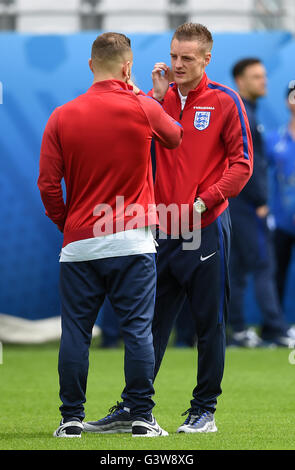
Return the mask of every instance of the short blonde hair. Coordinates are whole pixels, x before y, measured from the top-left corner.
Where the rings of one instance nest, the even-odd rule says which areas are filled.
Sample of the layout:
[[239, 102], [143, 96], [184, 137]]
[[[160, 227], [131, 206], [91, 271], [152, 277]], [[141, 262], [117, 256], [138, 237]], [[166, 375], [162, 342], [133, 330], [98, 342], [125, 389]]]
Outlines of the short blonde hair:
[[197, 23], [185, 23], [177, 27], [171, 40], [177, 39], [178, 41], [185, 40], [189, 41], [196, 40], [207, 50], [211, 51], [213, 44], [213, 38], [211, 32], [207, 28], [207, 27], [201, 24]]
[[91, 56], [92, 61], [97, 62], [101, 64], [113, 62], [119, 59], [124, 59], [124, 57], [127, 53], [131, 54], [131, 42], [129, 38], [123, 34], [119, 33], [112, 32], [108, 32], [102, 34], [96, 38], [92, 45]]

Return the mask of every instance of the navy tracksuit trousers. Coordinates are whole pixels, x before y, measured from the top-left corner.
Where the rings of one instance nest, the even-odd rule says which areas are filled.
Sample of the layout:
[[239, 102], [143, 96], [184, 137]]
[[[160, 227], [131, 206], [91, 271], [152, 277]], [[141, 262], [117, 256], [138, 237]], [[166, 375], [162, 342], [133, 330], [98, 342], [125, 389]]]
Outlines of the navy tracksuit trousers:
[[253, 275], [255, 296], [263, 318], [261, 332], [262, 339], [271, 341], [279, 336], [286, 334], [287, 326], [284, 319], [279, 299], [275, 278], [275, 262], [272, 233], [268, 227], [266, 219], [261, 219], [256, 215], [255, 208], [241, 200], [233, 199], [230, 203], [230, 207], [233, 231], [230, 268], [231, 280], [231, 294], [229, 322], [234, 332], [242, 331], [246, 328], [246, 324], [244, 312], [244, 298], [249, 274]]
[[193, 391], [193, 398], [190, 406], [194, 410], [202, 409], [214, 412], [218, 397], [221, 393], [221, 383], [224, 371], [225, 349], [226, 345], [225, 330], [229, 298], [229, 274], [228, 269], [231, 226], [228, 208], [211, 224], [201, 230], [201, 243], [200, 248], [192, 250], [182, 250], [183, 239], [170, 239], [164, 240], [158, 239], [157, 278], [157, 290], [153, 328], [153, 337], [155, 352], [155, 378], [157, 374], [168, 343], [169, 337], [177, 317], [182, 308], [186, 298], [188, 298], [193, 316], [197, 335], [198, 362], [197, 369], [197, 384]]
[[[84, 408], [89, 361], [89, 348], [91, 340], [93, 327], [98, 313], [107, 295], [118, 317], [121, 332], [125, 346], [124, 370], [125, 374], [125, 388], [122, 394], [124, 405], [130, 408], [131, 416], [149, 417], [154, 404], [151, 397], [154, 393], [153, 383], [154, 371], [154, 354], [152, 334], [152, 322], [154, 311], [156, 277], [155, 254], [143, 254], [94, 260], [93, 261], [60, 263], [60, 289], [62, 309], [62, 333], [60, 345], [58, 369], [60, 381], [61, 414], [65, 418], [77, 417], [81, 419], [85, 417]], [[108, 373], [115, 374], [111, 369]]]

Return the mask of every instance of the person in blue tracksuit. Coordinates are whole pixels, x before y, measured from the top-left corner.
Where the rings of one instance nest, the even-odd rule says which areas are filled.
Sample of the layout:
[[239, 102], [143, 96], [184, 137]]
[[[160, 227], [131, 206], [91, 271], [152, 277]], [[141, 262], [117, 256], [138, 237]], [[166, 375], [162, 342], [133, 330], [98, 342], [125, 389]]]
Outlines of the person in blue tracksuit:
[[[229, 341], [230, 345], [246, 347], [253, 347], [267, 344], [285, 346], [289, 346], [289, 336], [288, 329], [283, 316], [277, 292], [275, 278], [275, 260], [273, 250], [272, 230], [270, 228], [270, 213], [268, 205], [268, 167], [262, 134], [262, 127], [257, 121], [256, 112], [257, 100], [266, 94], [266, 72], [264, 66], [258, 58], [245, 58], [235, 64], [232, 71], [239, 93], [243, 100], [249, 120], [252, 135], [254, 151], [254, 163], [253, 174], [249, 181], [238, 197], [230, 200], [230, 209], [233, 233], [230, 267], [231, 291], [231, 296], [229, 312], [229, 323], [231, 331]], [[263, 318], [259, 337], [254, 329], [248, 328], [246, 324], [244, 308], [244, 297], [249, 273], [253, 275], [255, 296]]]
[[283, 309], [284, 298], [287, 276], [292, 254], [292, 250], [295, 244], [295, 85], [288, 87], [287, 94], [287, 106], [290, 112], [290, 119], [288, 125], [267, 135], [266, 142], [266, 151], [271, 169], [272, 192], [271, 197], [271, 205], [276, 227], [275, 231], [276, 273], [276, 280], [280, 301]]

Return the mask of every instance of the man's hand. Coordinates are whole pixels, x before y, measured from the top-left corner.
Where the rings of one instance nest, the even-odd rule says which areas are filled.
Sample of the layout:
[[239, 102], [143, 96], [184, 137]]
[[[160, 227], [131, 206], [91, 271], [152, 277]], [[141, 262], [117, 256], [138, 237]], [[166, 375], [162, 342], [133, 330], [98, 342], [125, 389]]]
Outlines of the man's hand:
[[264, 206], [260, 206], [256, 208], [256, 214], [258, 217], [263, 219], [264, 218], [268, 215], [269, 211], [269, 207], [266, 205], [262, 205]]
[[153, 88], [153, 96], [156, 100], [161, 101], [163, 100], [168, 89], [171, 76], [171, 72], [169, 68], [165, 63], [161, 62], [160, 63], [156, 63], [152, 72]]

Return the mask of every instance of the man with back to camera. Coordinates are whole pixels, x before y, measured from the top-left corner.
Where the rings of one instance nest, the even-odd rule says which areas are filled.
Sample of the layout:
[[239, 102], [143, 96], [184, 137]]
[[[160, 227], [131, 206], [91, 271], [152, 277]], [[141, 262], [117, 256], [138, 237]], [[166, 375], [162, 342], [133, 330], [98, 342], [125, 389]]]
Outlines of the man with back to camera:
[[[189, 214], [192, 221], [194, 209], [201, 215], [201, 246], [192, 250], [183, 249], [183, 237], [174, 238], [173, 228], [159, 220], [161, 230], [168, 230], [167, 239], [160, 234], [158, 238], [157, 279], [157, 291], [153, 331], [153, 338], [155, 350], [155, 378], [160, 367], [175, 320], [188, 296], [195, 321], [198, 340], [198, 370], [197, 385], [194, 389], [190, 408], [183, 414], [189, 414], [177, 432], [193, 433], [217, 431], [214, 415], [223, 377], [225, 350], [225, 332], [229, 287], [228, 264], [230, 237], [230, 222], [227, 199], [238, 194], [251, 176], [252, 168], [252, 143], [249, 125], [243, 104], [235, 91], [208, 79], [205, 70], [211, 59], [212, 35], [204, 25], [188, 23], [178, 27], [173, 36], [171, 44], [171, 66], [175, 81], [169, 85], [170, 68], [163, 62], [157, 62], [152, 72], [153, 89], [150, 93], [174, 119], [179, 120], [184, 130], [183, 140], [177, 150], [167, 150], [156, 142], [156, 174], [155, 189], [156, 205], [189, 205]], [[178, 218], [176, 226], [182, 222]], [[194, 226], [190, 225], [191, 233]]]
[[[156, 213], [152, 217], [148, 212], [149, 206], [154, 204], [154, 198], [150, 150], [152, 137], [171, 149], [181, 142], [182, 128], [176, 121], [166, 114], [158, 103], [144, 96], [136, 96], [129, 84], [132, 64], [132, 53], [129, 39], [124, 35], [116, 33], [106, 33], [97, 37], [93, 44], [89, 64], [94, 76], [93, 84], [86, 93], [55, 110], [50, 117], [45, 129], [42, 141], [38, 184], [46, 213], [64, 234], [63, 246], [60, 259], [60, 290], [62, 309], [62, 332], [59, 355], [59, 372], [62, 421], [53, 436], [60, 437], [80, 437], [82, 430], [91, 431], [91, 425], [83, 427], [89, 352], [92, 330], [97, 314], [107, 294], [118, 317], [125, 346], [125, 389], [122, 395], [122, 406], [115, 405], [110, 415], [118, 417], [127, 410], [133, 437], [164, 436], [168, 433], [160, 428], [152, 415], [153, 399], [154, 352], [151, 332], [156, 281], [155, 246], [150, 226], [156, 222]], [[132, 218], [127, 208], [137, 203], [144, 211], [144, 215], [133, 229], [129, 229]], [[120, 213], [115, 212], [117, 195], [125, 198]], [[64, 176], [66, 187], [67, 199], [64, 205], [61, 182]], [[124, 421], [117, 432], [125, 432]], [[107, 219], [103, 212], [110, 208]], [[121, 233], [115, 233], [120, 226]]]
[[[230, 201], [230, 205], [233, 233], [230, 269], [231, 277], [231, 294], [229, 323], [232, 330], [229, 339], [229, 345], [245, 347], [254, 347], [266, 345], [289, 346], [291, 332], [285, 323], [280, 305], [275, 282], [275, 260], [273, 254], [273, 247], [272, 232], [269, 227], [268, 186], [268, 171], [261, 126], [257, 123], [257, 101], [266, 94], [266, 70], [260, 59], [249, 57], [241, 60], [234, 65], [232, 72], [240, 95], [244, 103], [249, 120], [252, 135], [254, 151], [254, 167], [252, 177], [238, 197]], [[258, 336], [254, 329], [246, 327], [244, 312], [244, 296], [247, 284], [247, 278], [249, 274], [253, 275], [255, 295], [263, 318], [260, 336]]]

